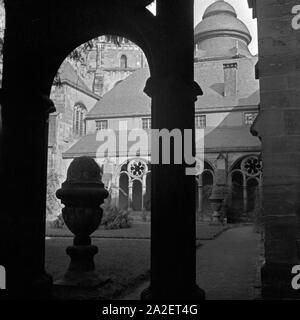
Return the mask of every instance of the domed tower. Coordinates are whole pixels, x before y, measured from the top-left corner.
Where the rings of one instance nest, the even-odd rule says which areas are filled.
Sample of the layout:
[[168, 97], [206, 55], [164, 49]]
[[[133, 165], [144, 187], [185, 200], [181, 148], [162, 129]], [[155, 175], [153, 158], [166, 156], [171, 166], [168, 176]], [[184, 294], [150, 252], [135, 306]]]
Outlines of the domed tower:
[[246, 25], [242, 21], [237, 18], [237, 14], [234, 8], [228, 3], [222, 0], [218, 0], [212, 4], [206, 9], [201, 22], [196, 26], [194, 35], [196, 50], [196, 58], [201, 59], [227, 58], [230, 57], [243, 56], [252, 57], [248, 47], [252, 39], [249, 31]]

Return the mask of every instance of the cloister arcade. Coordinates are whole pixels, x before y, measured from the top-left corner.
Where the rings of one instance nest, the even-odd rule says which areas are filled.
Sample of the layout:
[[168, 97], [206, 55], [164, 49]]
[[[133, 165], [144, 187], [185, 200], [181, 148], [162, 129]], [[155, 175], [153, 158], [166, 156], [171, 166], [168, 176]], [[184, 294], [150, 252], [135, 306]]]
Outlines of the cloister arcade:
[[[53, 111], [53, 104], [49, 97], [53, 79], [61, 63], [70, 52], [81, 44], [102, 34], [115, 34], [123, 36], [137, 43], [145, 53], [150, 67], [151, 75], [144, 92], [152, 98], [152, 124], [154, 128], [181, 129], [194, 128], [194, 101], [203, 93], [194, 80], [193, 55], [194, 51], [193, 0], [157, 0], [157, 15], [153, 15], [145, 8], [152, 0], [102, 0], [70, 1], [5, 0], [6, 14], [6, 25], [3, 59], [4, 63], [1, 102], [2, 125], [1, 134], [1, 181], [3, 193], [0, 221], [0, 265], [6, 266], [7, 280], [7, 292], [11, 298], [50, 298], [52, 289], [52, 277], [45, 272], [45, 214], [47, 171], [47, 138], [49, 112]], [[263, 296], [267, 298], [299, 298], [299, 292], [291, 288], [291, 267], [300, 263], [299, 250], [300, 239], [299, 200], [299, 143], [300, 133], [299, 124], [299, 31], [292, 29], [292, 8], [298, 1], [264, 1], [248, 0], [258, 23], [259, 51], [259, 61], [257, 68], [261, 91], [261, 110], [253, 130], [261, 137], [264, 176], [262, 184], [265, 239], [265, 263], [262, 269]], [[145, 299], [178, 299], [193, 300], [204, 299], [204, 292], [196, 285], [195, 202], [195, 177], [185, 175], [187, 164], [178, 165], [172, 164], [167, 166], [160, 164], [151, 165], [151, 286], [141, 295]], [[248, 178], [249, 172], [245, 165], [257, 168], [257, 160], [241, 163], [240, 169], [246, 169]], [[249, 186], [255, 184], [256, 175], [247, 181]], [[20, 162], [20, 155], [25, 155]]]

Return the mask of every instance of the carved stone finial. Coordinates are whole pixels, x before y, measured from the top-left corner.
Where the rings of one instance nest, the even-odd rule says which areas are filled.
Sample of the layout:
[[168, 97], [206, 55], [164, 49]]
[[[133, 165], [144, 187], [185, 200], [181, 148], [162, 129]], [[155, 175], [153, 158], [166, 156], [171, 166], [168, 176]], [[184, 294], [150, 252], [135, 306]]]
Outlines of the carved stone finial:
[[75, 236], [74, 238], [73, 245], [67, 248], [67, 253], [71, 258], [70, 266], [62, 281], [58, 283], [67, 286], [93, 287], [98, 285], [102, 282], [95, 272], [95, 267], [93, 259], [94, 255], [98, 253], [98, 248], [91, 244], [91, 240], [90, 235], [99, 227], [102, 217], [103, 211], [100, 206], [108, 196], [108, 192], [101, 181], [101, 170], [95, 160], [89, 157], [79, 157], [72, 161], [68, 169], [66, 181], [62, 184], [62, 188], [57, 191], [56, 195], [65, 206], [62, 210], [63, 218], [67, 226]]

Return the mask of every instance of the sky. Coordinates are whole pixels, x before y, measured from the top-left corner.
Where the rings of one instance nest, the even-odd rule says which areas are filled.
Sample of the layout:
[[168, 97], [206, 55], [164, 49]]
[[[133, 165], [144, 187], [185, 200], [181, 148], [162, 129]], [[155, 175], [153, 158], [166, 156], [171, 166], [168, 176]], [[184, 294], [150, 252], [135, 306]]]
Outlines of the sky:
[[[257, 20], [252, 18], [252, 9], [249, 8], [247, 0], [225, 0], [229, 3], [234, 7], [237, 13], [238, 18], [244, 22], [248, 28], [252, 37], [252, 41], [249, 46], [250, 51], [255, 55], [258, 51], [257, 46], [258, 46], [257, 41]], [[194, 0], [195, 4], [194, 11], [194, 21], [195, 27], [202, 19], [202, 17], [205, 10], [209, 5], [217, 0]], [[156, 11], [153, 4], [149, 9], [153, 12]]]

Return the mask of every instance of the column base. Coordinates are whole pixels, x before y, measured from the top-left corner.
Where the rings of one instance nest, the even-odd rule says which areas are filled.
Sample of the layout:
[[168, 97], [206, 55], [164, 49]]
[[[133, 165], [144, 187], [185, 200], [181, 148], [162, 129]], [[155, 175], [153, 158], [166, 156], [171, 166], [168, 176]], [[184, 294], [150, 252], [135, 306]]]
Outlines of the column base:
[[54, 284], [55, 286], [75, 288], [74, 287], [81, 289], [89, 289], [87, 288], [93, 289], [98, 288], [102, 286], [111, 280], [109, 277], [102, 277], [97, 274], [96, 271], [77, 272], [73, 271], [67, 271], [67, 272], [62, 279], [55, 282]]
[[93, 245], [88, 245], [86, 246], [71, 246], [67, 248], [66, 253], [70, 256], [71, 260], [69, 267], [66, 273], [62, 279], [55, 282], [55, 285], [63, 286], [67, 287], [90, 288], [96, 288], [103, 285], [111, 279], [109, 278], [104, 278], [99, 276], [95, 270], [94, 257], [98, 252], [98, 247]]
[[152, 300], [179, 300], [196, 301], [205, 300], [205, 294], [204, 290], [203, 290], [196, 285], [191, 288], [187, 288], [174, 290], [170, 289], [171, 290], [159, 290], [153, 290], [151, 286], [150, 286], [144, 290], [141, 294], [141, 300], [149, 301]]
[[294, 300], [296, 299], [300, 299], [300, 290], [294, 290], [291, 283], [294, 276], [291, 272], [294, 265], [286, 264], [265, 263], [261, 269], [262, 293], [262, 298], [268, 300], [281, 299], [279, 300], [286, 299], [290, 299]]

